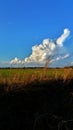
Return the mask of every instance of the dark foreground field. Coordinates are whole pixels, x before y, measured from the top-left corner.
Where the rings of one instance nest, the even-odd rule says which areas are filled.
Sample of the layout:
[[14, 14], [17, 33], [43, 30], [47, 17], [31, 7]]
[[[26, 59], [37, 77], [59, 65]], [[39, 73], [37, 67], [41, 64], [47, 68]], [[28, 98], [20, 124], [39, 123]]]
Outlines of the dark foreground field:
[[[7, 91], [7, 92], [3, 89], [0, 90], [0, 130], [39, 130], [73, 130], [73, 121], [72, 123], [73, 117], [73, 79], [71, 79], [71, 80], [67, 82], [68, 81], [63, 82], [63, 80], [57, 80], [43, 81], [31, 83], [29, 85], [26, 85], [26, 89], [18, 89], [11, 91]], [[4, 88], [5, 87], [0, 85], [0, 88]]]

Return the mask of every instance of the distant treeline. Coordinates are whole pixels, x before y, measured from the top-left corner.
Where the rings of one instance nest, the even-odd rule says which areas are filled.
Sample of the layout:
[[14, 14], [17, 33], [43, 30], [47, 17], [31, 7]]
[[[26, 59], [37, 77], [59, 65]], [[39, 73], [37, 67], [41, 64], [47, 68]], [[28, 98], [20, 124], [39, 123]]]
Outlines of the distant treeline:
[[[44, 69], [46, 67], [0, 67], [0, 69]], [[68, 68], [72, 68], [73, 70], [73, 66], [66, 66], [64, 67], [54, 67], [56, 68], [52, 67], [47, 67], [47, 69], [55, 69]]]

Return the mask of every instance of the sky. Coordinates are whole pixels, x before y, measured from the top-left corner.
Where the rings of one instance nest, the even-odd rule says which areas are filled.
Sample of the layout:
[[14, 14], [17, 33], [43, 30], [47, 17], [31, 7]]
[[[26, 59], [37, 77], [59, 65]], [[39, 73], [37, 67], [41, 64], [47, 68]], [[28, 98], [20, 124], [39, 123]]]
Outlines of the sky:
[[73, 58], [72, 54], [73, 50], [73, 0], [0, 0], [0, 67], [5, 67], [13, 65], [14, 66], [44, 66], [47, 60], [50, 59], [50, 66], [54, 67], [61, 66], [61, 67], [67, 65], [73, 65]]

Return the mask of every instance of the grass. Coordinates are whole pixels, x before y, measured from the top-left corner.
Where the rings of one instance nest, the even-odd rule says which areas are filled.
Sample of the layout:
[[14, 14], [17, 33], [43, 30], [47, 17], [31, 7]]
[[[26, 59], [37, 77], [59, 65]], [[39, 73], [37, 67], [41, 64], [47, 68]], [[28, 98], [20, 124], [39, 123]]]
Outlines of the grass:
[[73, 70], [71, 68], [65, 69], [45, 69], [41, 68], [43, 69], [0, 69], [0, 83], [6, 83], [11, 84], [16, 83], [20, 84], [18, 83], [24, 84], [22, 83], [26, 84], [27, 81], [28, 85], [30, 81], [31, 82], [35, 80], [40, 80], [38, 81], [43, 80], [47, 80], [56, 79], [54, 80], [63, 79], [65, 82], [68, 78], [69, 79], [73, 78]]
[[7, 130], [5, 129], [12, 130], [21, 130], [19, 129], [26, 130], [41, 130], [52, 129], [57, 129], [57, 128], [59, 121], [66, 120], [72, 120], [73, 118], [73, 69], [69, 68], [53, 69], [35, 68], [37, 69], [0, 69], [0, 129], [3, 130]]
[[34, 69], [0, 69], [0, 85], [5, 87], [2, 88], [6, 91], [9, 91], [14, 89], [23, 88], [23, 85], [25, 89], [28, 84], [29, 87], [29, 84], [39, 82], [39, 83], [45, 81], [45, 82], [47, 81], [54, 80], [58, 81], [56, 80], [63, 80], [63, 82], [69, 82], [72, 78], [73, 80], [73, 69], [69, 68], [68, 69], [64, 68], [58, 69], [50, 69], [46, 68], [48, 69], [40, 68], [38, 68]]

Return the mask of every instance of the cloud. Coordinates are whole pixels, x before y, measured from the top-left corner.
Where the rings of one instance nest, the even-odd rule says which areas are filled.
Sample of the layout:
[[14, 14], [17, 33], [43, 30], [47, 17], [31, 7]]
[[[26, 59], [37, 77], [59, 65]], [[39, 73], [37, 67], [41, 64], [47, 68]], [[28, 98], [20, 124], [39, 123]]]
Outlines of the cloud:
[[50, 63], [52, 63], [54, 61], [62, 60], [67, 58], [71, 55], [67, 54], [64, 54], [62, 57], [61, 54], [62, 53], [64, 52], [64, 48], [63, 44], [64, 42], [70, 34], [70, 30], [68, 29], [64, 29], [64, 31], [62, 35], [58, 38], [55, 40], [50, 39], [48, 38], [49, 39], [44, 39], [41, 44], [38, 44], [34, 46], [32, 46], [32, 52], [30, 56], [25, 58], [25, 59], [21, 61], [20, 59], [16, 57], [12, 60], [11, 59], [10, 64], [25, 64], [25, 66], [38, 66], [36, 65], [41, 66], [46, 63], [47, 60], [50, 59]]
[[24, 61], [29, 63], [30, 62], [39, 62], [40, 63], [44, 61], [48, 58], [48, 56], [52, 55], [53, 52], [56, 46], [53, 41], [49, 40], [51, 39], [46, 39], [44, 40], [43, 40], [42, 44], [38, 45], [32, 47], [32, 53], [29, 57], [25, 58], [25, 60]]
[[20, 59], [16, 57], [10, 61], [10, 64], [21, 64], [22, 62], [23, 61], [19, 60]]
[[27, 56], [24, 60], [25, 63], [35, 62], [38, 63], [36, 62], [40, 63], [43, 63], [44, 62], [49, 58], [55, 55], [55, 54], [58, 48], [59, 49], [60, 47], [60, 52], [62, 47], [63, 49], [63, 43], [69, 35], [70, 34], [70, 30], [68, 29], [64, 29], [64, 33], [58, 38], [57, 37], [56, 41], [49, 39], [42, 40], [44, 41], [41, 43], [41, 44], [33, 46], [32, 49], [32, 53], [28, 58]]
[[73, 66], [73, 61], [69, 64]]
[[67, 54], [63, 56], [62, 59], [65, 59], [70, 57], [70, 54]]
[[63, 43], [70, 34], [70, 30], [68, 29], [64, 29], [64, 33], [56, 40], [57, 45], [62, 46], [63, 46]]
[[66, 54], [63, 56], [59, 56], [54, 59], [53, 59], [49, 62], [52, 62], [62, 60], [66, 59], [70, 57], [70, 54], [68, 54], [70, 53]]

